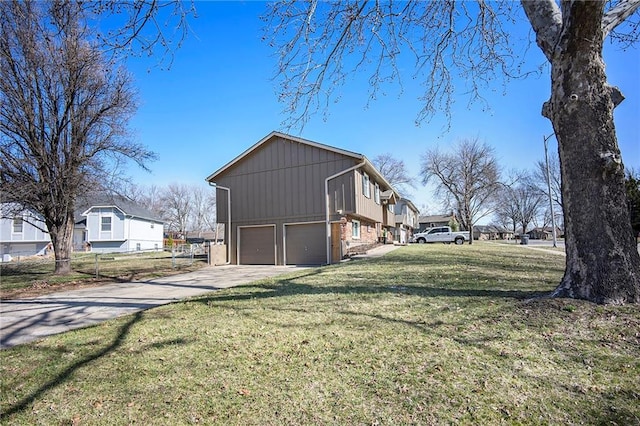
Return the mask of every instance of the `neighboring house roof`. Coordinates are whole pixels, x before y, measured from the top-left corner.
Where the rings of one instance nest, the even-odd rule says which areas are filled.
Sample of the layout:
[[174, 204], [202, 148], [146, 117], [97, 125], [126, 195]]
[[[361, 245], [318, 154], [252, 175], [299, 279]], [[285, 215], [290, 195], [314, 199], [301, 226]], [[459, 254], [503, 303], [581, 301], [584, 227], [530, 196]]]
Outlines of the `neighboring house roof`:
[[399, 203], [403, 203], [407, 205], [412, 210], [416, 212], [418, 212], [419, 211], [412, 201], [406, 198], [401, 198]]
[[396, 194], [393, 190], [385, 190], [387, 191], [383, 191], [380, 195], [381, 200], [387, 201], [387, 204], [395, 204], [397, 203]]
[[476, 225], [474, 226], [474, 230], [475, 232], [484, 233], [493, 233], [500, 232], [495, 226], [491, 225]]
[[215, 241], [217, 236], [217, 240], [224, 240], [224, 229], [220, 229], [218, 233], [214, 231], [188, 231], [185, 238], [188, 240], [193, 239], [201, 239], [211, 241]]
[[100, 197], [94, 199], [88, 200], [88, 202], [83, 203], [85, 207], [82, 210], [81, 216], [86, 216], [91, 209], [96, 208], [114, 207], [118, 209], [126, 215], [160, 223], [164, 223], [164, 221], [149, 210], [132, 201], [122, 197]]
[[[365, 163], [363, 169], [368, 173], [375, 176], [377, 181], [384, 183], [393, 193], [393, 199], [389, 195], [388, 200], [399, 198], [399, 195], [392, 186], [367, 158], [365, 155], [335, 147], [312, 141], [298, 137], [275, 131], [273, 131], [232, 160], [210, 175], [205, 180], [209, 182], [214, 182], [217, 177], [221, 175], [265, 144], [269, 142], [274, 138], [280, 138], [311, 146], [343, 155]], [[380, 196], [385, 196], [383, 191]]]
[[452, 219], [453, 215], [449, 214], [450, 215], [436, 215], [420, 216], [419, 219], [419, 223], [428, 223], [443, 222], [447, 222]]

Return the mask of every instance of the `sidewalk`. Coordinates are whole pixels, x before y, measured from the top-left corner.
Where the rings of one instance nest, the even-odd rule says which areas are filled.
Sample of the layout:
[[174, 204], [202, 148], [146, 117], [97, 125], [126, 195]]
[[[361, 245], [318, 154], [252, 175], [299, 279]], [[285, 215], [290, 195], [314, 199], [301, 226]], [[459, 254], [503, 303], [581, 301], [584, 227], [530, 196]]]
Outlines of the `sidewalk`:
[[194, 272], [147, 281], [119, 283], [96, 287], [50, 294], [38, 297], [3, 301], [0, 304], [0, 349], [22, 344], [55, 334], [96, 324], [106, 320], [221, 289], [249, 283], [261, 279], [291, 272], [300, 269], [294, 266], [274, 266], [229, 265], [225, 266], [206, 267]]
[[352, 259], [359, 259], [374, 258], [381, 257], [390, 252], [402, 247], [402, 245], [386, 244], [379, 246], [367, 251], [367, 253], [365, 254], [356, 255], [352, 256]]

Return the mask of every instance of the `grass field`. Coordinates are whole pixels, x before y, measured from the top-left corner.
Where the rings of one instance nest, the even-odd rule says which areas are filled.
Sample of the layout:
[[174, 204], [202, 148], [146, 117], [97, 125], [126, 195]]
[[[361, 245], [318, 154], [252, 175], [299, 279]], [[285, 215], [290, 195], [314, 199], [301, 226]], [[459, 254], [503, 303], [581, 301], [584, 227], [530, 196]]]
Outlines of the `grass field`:
[[3, 424], [213, 424], [230, 425], [382, 424], [640, 424], [640, 308], [636, 306], [608, 307], [579, 301], [539, 298], [552, 289], [562, 275], [564, 258], [556, 254], [495, 244], [463, 245], [416, 245], [397, 250], [382, 258], [298, 271], [293, 274], [222, 291], [1, 351], [2, 399], [0, 406]]

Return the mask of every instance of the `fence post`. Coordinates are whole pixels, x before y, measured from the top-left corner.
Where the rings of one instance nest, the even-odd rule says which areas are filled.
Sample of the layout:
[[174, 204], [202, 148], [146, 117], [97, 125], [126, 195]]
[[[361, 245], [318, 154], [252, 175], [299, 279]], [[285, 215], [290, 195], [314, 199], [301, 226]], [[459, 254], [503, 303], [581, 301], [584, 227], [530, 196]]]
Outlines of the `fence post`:
[[175, 257], [175, 249], [176, 248], [172, 247], [172, 268], [176, 269], [175, 268], [176, 264]]
[[95, 254], [95, 278], [98, 279], [99, 277], [99, 269], [98, 254]]

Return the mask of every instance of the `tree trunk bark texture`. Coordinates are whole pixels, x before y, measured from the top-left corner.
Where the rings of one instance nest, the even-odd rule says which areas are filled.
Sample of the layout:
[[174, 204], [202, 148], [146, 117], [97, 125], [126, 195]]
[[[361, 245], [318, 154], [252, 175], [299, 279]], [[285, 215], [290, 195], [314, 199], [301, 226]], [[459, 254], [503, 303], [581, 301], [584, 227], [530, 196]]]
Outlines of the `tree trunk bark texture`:
[[62, 224], [48, 224], [48, 229], [50, 230], [50, 234], [54, 250], [55, 262], [55, 274], [65, 275], [71, 273], [71, 258], [74, 222], [73, 213], [66, 215]]
[[640, 259], [630, 223], [624, 183], [624, 170], [614, 128], [613, 111], [618, 100], [611, 98], [615, 92], [607, 83], [602, 53], [603, 34], [601, 24], [603, 2], [571, 2], [570, 10], [565, 11], [563, 29], [551, 59], [552, 71], [552, 91], [550, 101], [545, 105], [544, 114], [551, 120], [559, 144], [562, 178], [562, 192], [564, 203], [566, 242], [566, 267], [564, 276], [553, 296], [584, 299], [599, 303], [640, 303]]

